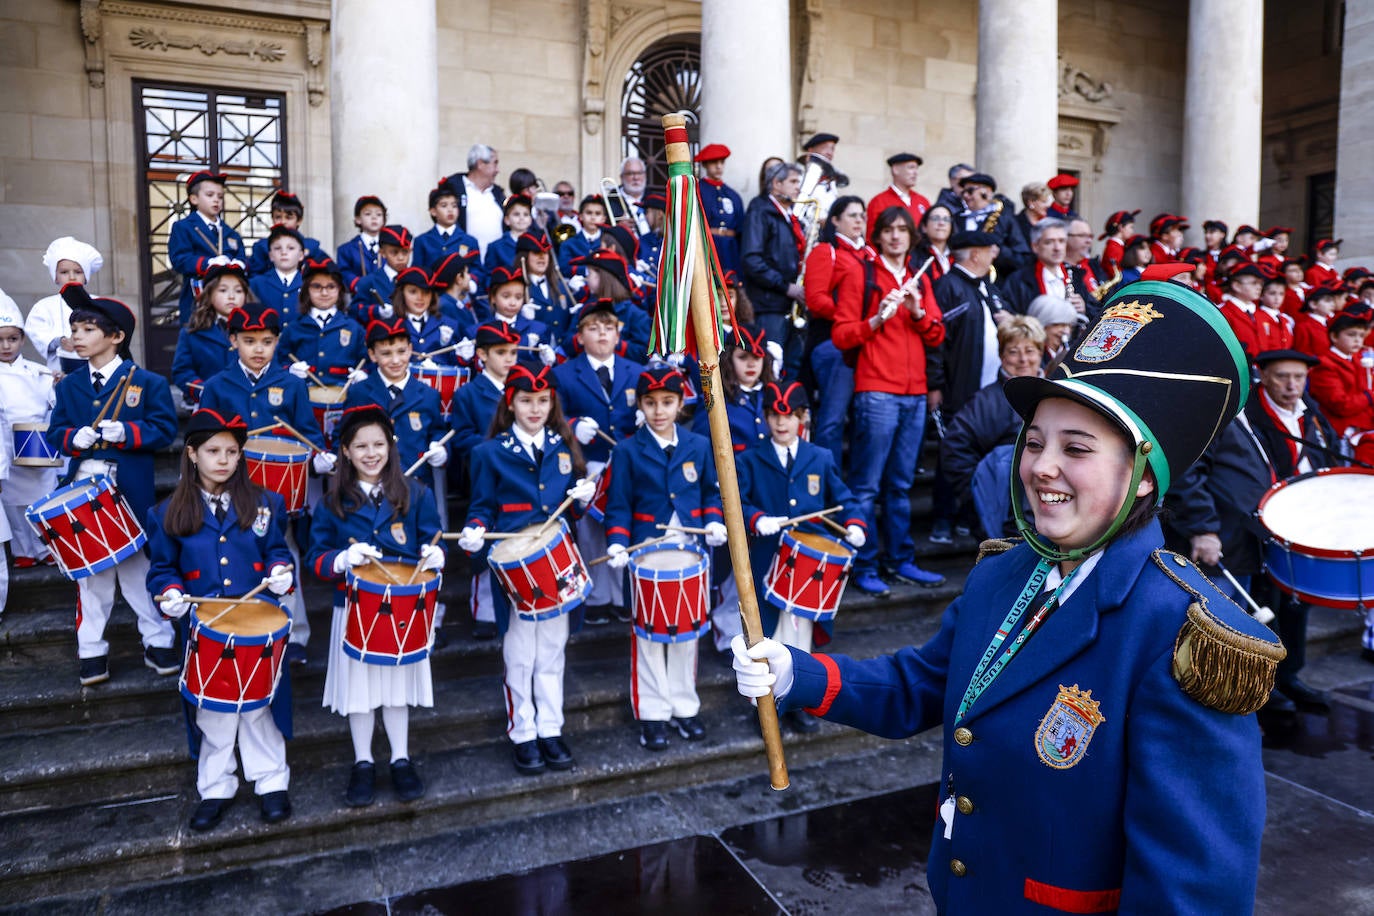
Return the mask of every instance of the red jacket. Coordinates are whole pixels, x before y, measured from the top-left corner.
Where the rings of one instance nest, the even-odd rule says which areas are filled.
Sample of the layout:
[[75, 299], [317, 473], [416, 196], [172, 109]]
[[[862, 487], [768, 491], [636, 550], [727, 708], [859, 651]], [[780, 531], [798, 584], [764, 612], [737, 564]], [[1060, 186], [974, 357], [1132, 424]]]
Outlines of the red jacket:
[[1318, 262], [1306, 269], [1305, 280], [1310, 286], [1315, 286], [1331, 279], [1338, 280], [1342, 279], [1340, 272], [1333, 267]]
[[1110, 274], [1121, 268], [1121, 261], [1125, 251], [1123, 241], [1114, 237], [1106, 240], [1100, 258], [1100, 263]]
[[1302, 312], [1308, 287], [1304, 287], [1296, 289], [1292, 287], [1286, 287], [1284, 301], [1282, 307], [1283, 313], [1296, 319]]
[[871, 239], [876, 221], [883, 211], [891, 207], [897, 206], [906, 207], [918, 227], [925, 213], [930, 207], [929, 200], [913, 190], [908, 200], [903, 200], [895, 187], [890, 186], [871, 198], [867, 206], [867, 216], [866, 237]]
[[1293, 348], [1319, 359], [1331, 349], [1326, 320], [1313, 315], [1307, 311], [1296, 317], [1293, 335]]
[[836, 294], [841, 272], [846, 263], [852, 262], [861, 271], [863, 261], [874, 256], [873, 250], [866, 245], [857, 249], [845, 241], [837, 239], [833, 244], [817, 244], [806, 258], [804, 282], [806, 309], [812, 318], [828, 321], [834, 321], [836, 310]]
[[[855, 369], [855, 392], [874, 391], [902, 395], [923, 395], [927, 392], [926, 369], [926, 348], [939, 346], [944, 340], [945, 330], [928, 276], [922, 276], [918, 286], [920, 302], [924, 315], [919, 319], [914, 318], [907, 306], [911, 300], [905, 300], [895, 315], [875, 331], [867, 320], [875, 315], [883, 298], [901, 285], [880, 260], [867, 267], [846, 264], [841, 275], [837, 296], [838, 308], [832, 332], [832, 341], [838, 349], [860, 348]], [[907, 282], [916, 272], [907, 264], [903, 269], [901, 283]], [[870, 273], [874, 288], [865, 292]]]
[[1247, 313], [1237, 302], [1228, 296], [1223, 298], [1219, 306], [1220, 312], [1235, 333], [1248, 358], [1252, 363], [1260, 348], [1260, 338], [1255, 312], [1259, 311], [1257, 304]]
[[1374, 429], [1374, 396], [1371, 392], [1371, 371], [1360, 364], [1360, 356], [1347, 357], [1328, 347], [1319, 364], [1312, 368], [1309, 377], [1309, 390], [1336, 431], [1343, 434], [1350, 429], [1361, 431]]
[[1152, 263], [1157, 264], [1164, 264], [1173, 263], [1178, 261], [1177, 252], [1165, 247], [1163, 243], [1157, 240], [1152, 240], [1150, 246], [1152, 254]]
[[1280, 313], [1272, 313], [1262, 306], [1255, 309], [1254, 322], [1257, 338], [1257, 353], [1280, 349], [1292, 349], [1294, 341], [1293, 328], [1294, 322], [1290, 316]]

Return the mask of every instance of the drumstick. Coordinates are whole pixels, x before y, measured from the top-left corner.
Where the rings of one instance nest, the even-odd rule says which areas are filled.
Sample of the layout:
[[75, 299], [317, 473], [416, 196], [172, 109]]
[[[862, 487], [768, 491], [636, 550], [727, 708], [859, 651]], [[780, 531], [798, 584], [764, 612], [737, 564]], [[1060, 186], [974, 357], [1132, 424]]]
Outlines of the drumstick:
[[[536, 536], [541, 536], [549, 530], [575, 499], [570, 493], [560, 504], [537, 532]], [[588, 479], [594, 481], [598, 479], [600, 475], [604, 471], [604, 467], [595, 474], [591, 475]]]
[[461, 345], [462, 341], [429, 352], [414, 354], [422, 360], [447, 353], [456, 350]]
[[613, 447], [618, 445], [620, 441], [604, 431], [598, 428], [595, 433], [603, 439]]
[[848, 537], [848, 529], [828, 517], [821, 516], [819, 520], [826, 524], [837, 533], [844, 537]]
[[780, 528], [790, 527], [800, 523], [829, 515], [844, 509], [843, 505], [837, 505], [830, 508], [786, 519], [779, 523]]
[[664, 524], [659, 524], [655, 527], [660, 530], [675, 532], [679, 532], [696, 535], [707, 535], [706, 529], [702, 528], [677, 526]]
[[261, 434], [270, 432], [278, 428], [278, 424], [272, 424], [247, 431], [247, 436], [250, 437], [261, 435]]
[[[193, 604], [215, 603], [220, 604], [235, 604], [240, 603], [245, 599], [232, 597], [194, 596], [183, 596], [183, 600]], [[161, 604], [173, 600], [169, 595], [159, 595], [154, 598], [155, 602]]]
[[284, 428], [287, 431], [304, 445], [313, 451], [319, 450], [315, 444], [292, 426], [288, 423], [277, 416], [273, 414], [273, 418], [276, 423], [276, 427]]
[[259, 585], [217, 614], [216, 616], [205, 622], [205, 626], [211, 626], [233, 609], [243, 603], [253, 599], [258, 594], [268, 587], [269, 579], [263, 579]]
[[[403, 476], [409, 477], [415, 473], [428, 460], [423, 453], [418, 460], [403, 473]], [[435, 444], [440, 446], [445, 445], [456, 434], [456, 430], [450, 430]]]
[[1252, 615], [1256, 621], [1262, 624], [1267, 624], [1274, 619], [1274, 612], [1266, 606], [1259, 606], [1250, 594], [1245, 590], [1220, 560], [1217, 566], [1234, 589], [1241, 595], [1252, 610]]
[[[307, 378], [314, 382], [318, 387], [329, 387], [324, 384], [319, 377], [314, 374], [308, 367], [306, 371]], [[288, 357], [294, 362], [305, 362], [299, 359], [294, 353], [288, 353]]]
[[540, 350], [540, 346], [534, 345], [519, 345], [515, 348], [519, 351], [536, 351]]
[[[482, 533], [481, 538], [484, 540], [497, 540], [521, 538], [532, 538], [536, 535], [532, 533], [516, 532], [499, 532], [490, 531]], [[443, 532], [442, 537], [446, 540], [459, 540], [462, 536], [462, 532]]]
[[[339, 396], [340, 403], [345, 399], [347, 392], [353, 381], [353, 373], [351, 373], [343, 386]], [[363, 357], [354, 368], [353, 372], [355, 373], [361, 370], [368, 357]]]
[[[394, 584], [401, 585], [401, 581], [390, 571], [391, 570], [377, 558], [373, 557], [367, 557], [369, 562], [376, 565], [389, 580]], [[359, 543], [358, 539], [350, 537], [349, 541], [350, 545]]]
[[106, 419], [106, 413], [115, 402], [121, 398], [123, 388], [132, 375], [132, 369], [120, 382], [116, 387], [116, 389], [102, 407], [91, 425], [93, 429]]
[[126, 400], [126, 396], [132, 380], [132, 371], [125, 377], [123, 387], [118, 396], [112, 412], [109, 418], [111, 422], [116, 422]]
[[[405, 584], [410, 585], [414, 584], [415, 579], [420, 570], [420, 563], [417, 562]], [[444, 531], [437, 531], [431, 539], [429, 543], [430, 546], [435, 546], [443, 536]]]
[[[642, 548], [673, 540], [674, 536], [670, 534], [645, 540], [631, 546], [626, 549], [626, 553], [631, 553]], [[588, 567], [596, 566], [609, 561], [610, 556], [606, 555], [593, 560], [588, 563]]]

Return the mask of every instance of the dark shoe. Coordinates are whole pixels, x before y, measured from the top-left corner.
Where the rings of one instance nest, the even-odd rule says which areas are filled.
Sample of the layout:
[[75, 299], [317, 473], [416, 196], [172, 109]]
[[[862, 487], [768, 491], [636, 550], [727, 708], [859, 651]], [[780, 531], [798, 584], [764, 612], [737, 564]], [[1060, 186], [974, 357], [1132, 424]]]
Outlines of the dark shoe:
[[944, 576], [923, 570], [913, 561], [909, 561], [903, 563], [892, 572], [893, 577], [901, 581], [927, 588], [933, 588], [944, 584], [946, 580]]
[[167, 676], [179, 673], [181, 666], [181, 655], [175, 647], [146, 647], [144, 657], [145, 665], [160, 675]]
[[92, 658], [80, 659], [79, 668], [80, 682], [82, 686], [89, 686], [109, 680], [108, 656], [101, 656]]
[[952, 525], [948, 520], [938, 519], [934, 523], [931, 533], [928, 538], [931, 543], [942, 544], [952, 544], [953, 536]]
[[432, 650], [439, 650], [444, 648], [450, 643], [442, 628], [436, 628], [433, 635], [432, 646]]
[[650, 751], [659, 751], [666, 750], [669, 746], [667, 723], [660, 721], [645, 721], [640, 723], [640, 745]]
[[1374, 663], [1374, 650], [1367, 648], [1362, 648], [1360, 655], [1360, 657], [1364, 662]]
[[189, 827], [192, 831], [201, 832], [210, 830], [218, 825], [223, 815], [232, 804], [233, 798], [213, 799], [203, 799], [196, 808], [189, 823]]
[[541, 738], [537, 740], [538, 751], [549, 768], [556, 770], [567, 770], [572, 768], [575, 762], [572, 753], [560, 735], [547, 738]]
[[584, 615], [584, 623], [593, 626], [607, 625], [613, 622], [615, 618], [608, 603], [601, 605], [590, 605], [585, 608]]
[[671, 724], [683, 738], [689, 741], [699, 741], [705, 738], [705, 730], [697, 716], [691, 717], [675, 717], [671, 719]]
[[400, 801], [407, 802], [421, 798], [425, 793], [424, 785], [412, 763], [407, 759], [401, 759], [390, 763], [390, 776], [394, 792]]
[[543, 773], [546, 767], [544, 758], [541, 754], [539, 744], [532, 740], [515, 744], [513, 750], [513, 760], [516, 771], [524, 775], [537, 775]]
[[356, 762], [352, 767], [345, 797], [346, 805], [353, 807], [361, 807], [371, 805], [374, 801], [376, 769], [374, 762]]
[[852, 583], [859, 591], [868, 596], [882, 598], [889, 597], [891, 593], [889, 588], [876, 573], [870, 572], [856, 575]]
[[264, 794], [260, 799], [260, 805], [261, 817], [264, 822], [271, 824], [278, 823], [290, 817], [292, 810], [287, 791], [283, 790]]
[[306, 646], [296, 643], [289, 643], [285, 651], [285, 659], [289, 664], [298, 665], [305, 664], [308, 660]]
[[819, 720], [810, 714], [801, 710], [794, 710], [786, 714], [788, 723], [791, 729], [799, 733], [807, 734], [816, 732], [819, 728]]
[[611, 606], [612, 612], [616, 620], [622, 623], [628, 623], [633, 620], [633, 616], [628, 606], [623, 607], [615, 606]]
[[494, 639], [498, 634], [498, 630], [495, 622], [483, 621], [475, 621], [472, 633], [474, 639], [481, 641], [486, 641]]
[[972, 533], [970, 525], [964, 524], [959, 524], [954, 526], [954, 534], [959, 537], [970, 537]]
[[1330, 711], [1330, 701], [1327, 693], [1312, 687], [1296, 677], [1287, 683], [1278, 685], [1278, 690], [1304, 710], [1325, 713]]

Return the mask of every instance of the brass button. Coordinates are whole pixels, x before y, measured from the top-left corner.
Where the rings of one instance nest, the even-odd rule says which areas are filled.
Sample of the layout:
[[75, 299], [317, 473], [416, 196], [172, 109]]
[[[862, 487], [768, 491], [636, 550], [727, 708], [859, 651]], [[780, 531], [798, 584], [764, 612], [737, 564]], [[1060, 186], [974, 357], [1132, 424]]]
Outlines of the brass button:
[[950, 869], [953, 875], [957, 877], [964, 877], [967, 873], [967, 867], [960, 859], [952, 859], [950, 862]]
[[545, 489], [545, 485], [541, 483], [540, 485], [539, 483], [539, 488], [540, 490], [544, 490]]
[[230, 560], [226, 557], [222, 557], [220, 561], [222, 566], [227, 566]]
[[973, 733], [968, 729], [964, 727], [958, 727], [954, 732], [954, 740], [961, 746], [967, 747], [973, 742]]
[[676, 494], [674, 493], [670, 493], [669, 496], [670, 499], [676, 499]]
[[227, 537], [223, 536], [222, 535], [219, 539], [220, 544], [221, 543], [226, 543], [227, 541]]
[[223, 585], [227, 587], [231, 585], [232, 583], [230, 579], [227, 578], [223, 580]]
[[957, 796], [956, 804], [957, 811], [961, 814], [966, 815], [973, 813], [974, 809], [974, 805], [970, 799], [966, 796]]
[[795, 498], [791, 499], [789, 499], [789, 505], [794, 506], [796, 506], [797, 502]]

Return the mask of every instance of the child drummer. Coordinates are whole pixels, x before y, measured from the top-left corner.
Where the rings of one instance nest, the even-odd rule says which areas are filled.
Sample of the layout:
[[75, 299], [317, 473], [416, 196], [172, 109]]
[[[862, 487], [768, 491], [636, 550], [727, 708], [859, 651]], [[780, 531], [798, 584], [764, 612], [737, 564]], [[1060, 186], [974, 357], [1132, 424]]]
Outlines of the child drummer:
[[[279, 597], [291, 591], [295, 583], [294, 564], [286, 543], [286, 512], [283, 498], [250, 482], [241, 458], [249, 427], [238, 415], [226, 419], [214, 410], [200, 409], [188, 421], [178, 483], [174, 493], [149, 512], [147, 520], [151, 560], [147, 589], [158, 597], [164, 615], [181, 619], [194, 604], [186, 597], [233, 597], [252, 591], [266, 577], [268, 589]], [[197, 759], [197, 789], [201, 799], [188, 826], [195, 831], [212, 830], [232, 802], [238, 787], [234, 749], [238, 746], [245, 777], [254, 784], [264, 822], [284, 821], [291, 814], [284, 734], [291, 733], [290, 675], [284, 671], [270, 706], [239, 713], [187, 707], [195, 727], [190, 734], [192, 756]], [[223, 606], [206, 603], [200, 614], [213, 617]]]
[[[19, 308], [10, 297], [0, 293], [0, 403], [10, 424], [48, 424], [55, 400], [53, 373], [40, 363], [24, 358], [21, 354], [26, 338], [23, 321]], [[0, 497], [12, 533], [11, 548], [15, 569], [23, 569], [53, 562], [49, 549], [36, 535], [25, 517], [25, 507], [41, 500], [56, 489], [59, 468], [55, 466], [23, 466], [11, 463]]]
[[360, 381], [363, 373], [354, 369], [366, 358], [363, 328], [343, 311], [344, 278], [335, 261], [307, 261], [302, 270], [302, 283], [299, 296], [299, 316], [286, 325], [281, 335], [279, 359], [302, 381], [313, 375], [328, 387], [342, 386], [349, 380]]
[[[838, 505], [852, 507], [852, 494], [837, 471], [831, 451], [799, 438], [808, 419], [809, 401], [804, 386], [799, 382], [767, 384], [764, 388], [764, 410], [771, 436], [768, 447], [750, 449], [739, 455], [737, 465], [744, 516], [755, 538], [750, 550], [763, 632], [780, 642], [811, 652], [813, 621], [778, 608], [763, 599], [765, 576], [777, 551], [783, 521]], [[853, 512], [835, 519], [844, 532], [843, 539], [856, 549], [866, 543], [866, 524]], [[797, 709], [788, 715], [790, 723], [797, 731], [810, 732], [818, 727], [813, 716]], [[830, 535], [829, 526], [819, 519], [800, 523], [795, 530]], [[819, 623], [825, 635], [821, 642], [828, 643], [834, 626], [828, 621]], [[713, 613], [713, 620], [718, 626], [722, 619]]]
[[[646, 421], [633, 437], [622, 442], [612, 452], [606, 518], [609, 564], [616, 570], [628, 566], [630, 545], [665, 536], [662, 526], [704, 526], [706, 545], [713, 547], [725, 544], [726, 535], [710, 440], [677, 426], [683, 399], [684, 378], [676, 369], [666, 366], [648, 369], [640, 375], [636, 385], [637, 404]], [[696, 690], [697, 639], [709, 632], [709, 623], [705, 622], [688, 640], [664, 643], [636, 634], [632, 673], [632, 693], [635, 717], [640, 723], [640, 745], [650, 750], [666, 750], [670, 723], [687, 741], [703, 740], [706, 732], [698, 719], [700, 703]], [[693, 538], [678, 531], [676, 539], [689, 543]]]
[[[488, 529], [510, 533], [550, 518], [566, 495], [579, 510], [595, 494], [595, 484], [586, 477], [582, 455], [554, 395], [553, 379], [547, 367], [536, 374], [518, 365], [509, 374], [492, 429], [494, 434], [472, 452], [472, 504], [458, 545], [477, 557], [486, 557], [484, 535]], [[509, 736], [514, 745], [514, 766], [519, 773], [531, 775], [550, 769], [563, 770], [573, 767], [573, 756], [562, 738], [564, 653], [570, 629], [568, 613], [536, 621], [512, 613], [508, 598], [499, 588], [492, 589], [498, 627], [502, 633]]]
[[424, 785], [408, 756], [408, 707], [433, 707], [433, 693], [429, 658], [401, 665], [372, 665], [349, 657], [342, 647], [347, 614], [345, 572], [386, 556], [418, 564], [421, 570], [443, 570], [445, 552], [430, 541], [441, 531], [433, 493], [419, 482], [404, 477], [389, 416], [373, 404], [346, 410], [339, 428], [341, 464], [327, 495], [314, 514], [309, 562], [317, 577], [337, 584], [323, 705], [348, 719], [355, 757], [344, 799], [349, 806], [365, 806], [373, 803], [376, 771], [372, 751], [376, 712], [380, 708], [391, 752], [390, 779], [397, 799], [408, 802], [424, 796]]
[[[73, 459], [63, 482], [103, 475], [113, 479], [137, 519], [145, 518], [154, 501], [154, 453], [170, 445], [177, 432], [176, 416], [167, 380], [134, 364], [129, 347], [137, 319], [127, 305], [113, 299], [91, 297], [83, 285], [66, 285], [60, 294], [72, 309], [71, 326], [75, 353], [87, 361], [87, 368], [64, 377], [56, 389], [56, 403], [46, 437], [51, 446]], [[173, 675], [181, 669], [172, 627], [153, 606], [145, 586], [149, 558], [140, 550], [114, 567], [78, 580], [77, 636], [82, 686], [108, 681], [108, 645], [103, 634], [113, 606], [117, 584], [138, 618], [145, 665], [161, 675]]]

